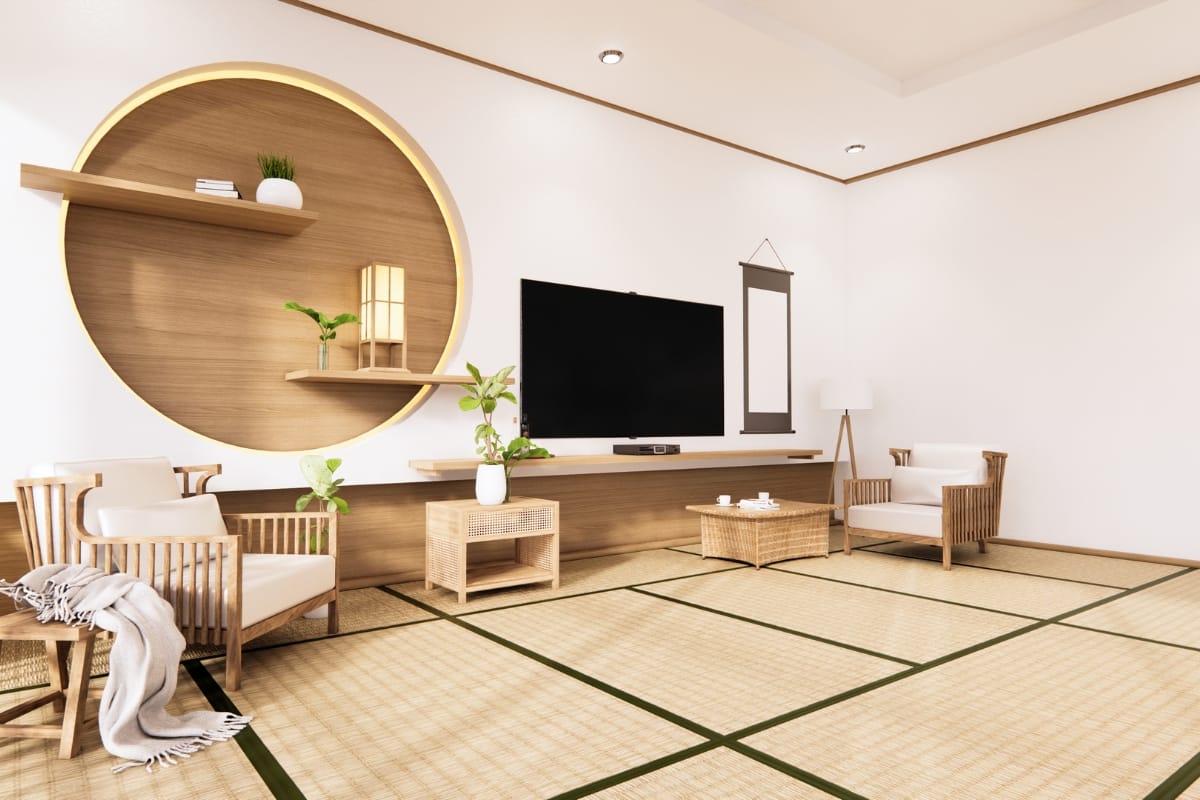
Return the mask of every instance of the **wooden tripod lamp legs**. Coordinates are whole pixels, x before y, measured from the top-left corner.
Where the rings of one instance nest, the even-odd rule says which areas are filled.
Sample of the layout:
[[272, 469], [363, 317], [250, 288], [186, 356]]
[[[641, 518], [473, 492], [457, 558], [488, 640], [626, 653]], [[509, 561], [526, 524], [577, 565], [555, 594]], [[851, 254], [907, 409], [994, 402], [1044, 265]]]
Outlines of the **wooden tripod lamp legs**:
[[844, 410], [840, 420], [831, 473], [831, 477], [828, 492], [827, 503], [833, 503], [837, 474], [837, 466], [844, 431], [847, 440], [851, 469], [852, 478], [857, 479], [857, 470], [854, 450], [851, 420], [848, 410]]

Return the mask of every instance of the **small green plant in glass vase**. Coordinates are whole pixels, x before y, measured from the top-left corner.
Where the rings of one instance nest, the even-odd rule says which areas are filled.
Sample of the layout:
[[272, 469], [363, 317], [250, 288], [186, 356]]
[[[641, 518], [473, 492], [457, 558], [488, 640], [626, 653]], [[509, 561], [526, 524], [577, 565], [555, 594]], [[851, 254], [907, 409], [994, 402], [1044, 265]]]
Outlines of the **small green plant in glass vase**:
[[548, 450], [535, 444], [526, 437], [518, 436], [505, 443], [493, 423], [493, 415], [500, 401], [505, 400], [516, 404], [516, 396], [508, 390], [506, 381], [516, 365], [506, 366], [493, 375], [485, 377], [476, 366], [468, 362], [466, 366], [475, 383], [462, 385], [467, 395], [458, 399], [460, 409], [467, 412], [478, 410], [482, 413], [482, 422], [475, 426], [474, 437], [477, 453], [482, 456], [483, 465], [502, 465], [504, 469], [504, 503], [509, 500], [510, 480], [513, 467], [519, 462], [527, 458], [547, 458], [553, 456]]
[[336, 338], [336, 329], [344, 324], [360, 322], [359, 317], [352, 313], [343, 313], [331, 318], [327, 317], [324, 313], [304, 306], [295, 301], [287, 301], [282, 308], [286, 310], [293, 310], [301, 312], [315, 321], [320, 328], [319, 341], [319, 369], [328, 369], [328, 342]]

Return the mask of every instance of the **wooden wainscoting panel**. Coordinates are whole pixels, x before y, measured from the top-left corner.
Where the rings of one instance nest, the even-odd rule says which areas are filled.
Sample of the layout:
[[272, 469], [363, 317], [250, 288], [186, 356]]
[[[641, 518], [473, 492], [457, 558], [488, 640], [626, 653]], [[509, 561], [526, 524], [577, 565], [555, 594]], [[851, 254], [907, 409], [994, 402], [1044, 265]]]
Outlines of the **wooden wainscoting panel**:
[[[699, 516], [683, 509], [685, 505], [713, 502], [719, 493], [730, 493], [734, 498], [755, 497], [760, 490], [781, 498], [822, 502], [828, 485], [830, 464], [799, 462], [788, 464], [702, 469], [553, 476], [521, 475], [520, 465], [514, 471], [513, 494], [559, 500], [560, 504], [560, 555], [562, 560], [669, 546], [699, 540]], [[344, 589], [423, 578], [424, 571], [425, 502], [474, 497], [473, 480], [458, 480], [380, 485], [344, 486], [340, 494], [350, 505], [352, 512], [339, 520], [340, 575]], [[292, 489], [216, 492], [222, 511], [229, 513], [292, 510], [296, 499], [308, 489]], [[0, 503], [0, 577], [12, 580], [26, 572], [15, 503]], [[492, 542], [471, 546], [471, 564], [511, 558], [511, 542]], [[220, 477], [210, 483], [210, 489], [218, 489]]]
[[[560, 556], [564, 559], [648, 549], [699, 540], [699, 516], [684, 510], [686, 504], [713, 502], [719, 493], [732, 494], [735, 498], [755, 497], [760, 490], [787, 499], [822, 502], [828, 485], [830, 464], [800, 462], [789, 464], [703, 469], [551, 476], [522, 475], [520, 465], [514, 470], [513, 494], [559, 500], [560, 504]], [[342, 585], [348, 588], [409, 580], [423, 577], [425, 508], [426, 501], [474, 497], [474, 480], [445, 481], [344, 487], [340, 493], [349, 503], [352, 511], [338, 522]], [[303, 489], [217, 493], [223, 511], [233, 512], [290, 509]], [[470, 559], [473, 564], [511, 558], [511, 543], [497, 542], [471, 546]]]
[[[17, 509], [16, 502], [0, 502], [0, 578], [13, 582], [28, 571], [27, 557], [24, 548]], [[12, 603], [5, 598], [0, 604], [0, 614], [9, 613], [15, 609]]]

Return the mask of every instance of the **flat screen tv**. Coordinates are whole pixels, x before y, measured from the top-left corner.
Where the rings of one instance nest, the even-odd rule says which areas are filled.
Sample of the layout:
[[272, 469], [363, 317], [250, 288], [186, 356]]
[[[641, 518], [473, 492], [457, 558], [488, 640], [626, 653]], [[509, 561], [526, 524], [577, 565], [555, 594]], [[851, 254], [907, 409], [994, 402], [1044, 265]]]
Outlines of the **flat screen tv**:
[[522, 428], [530, 438], [717, 436], [724, 435], [724, 339], [722, 306], [525, 279], [521, 283], [521, 348], [519, 396]]

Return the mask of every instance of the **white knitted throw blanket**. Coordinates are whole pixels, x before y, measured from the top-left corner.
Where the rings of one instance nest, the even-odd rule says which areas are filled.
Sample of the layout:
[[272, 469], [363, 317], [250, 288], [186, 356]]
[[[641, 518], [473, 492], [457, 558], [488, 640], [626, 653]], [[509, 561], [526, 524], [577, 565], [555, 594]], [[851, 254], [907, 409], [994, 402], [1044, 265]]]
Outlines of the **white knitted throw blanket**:
[[121, 573], [107, 574], [97, 568], [79, 565], [50, 564], [30, 571], [14, 583], [0, 580], [0, 594], [11, 596], [18, 606], [34, 607], [41, 622], [56, 620], [73, 625], [88, 625], [116, 633], [109, 656], [110, 670], [102, 695], [99, 713], [99, 728], [106, 751], [128, 761], [113, 768], [114, 773], [139, 764], [151, 771], [156, 763], [165, 766], [177, 763], [175, 757], [186, 757], [216, 741], [225, 741], [244, 728], [253, 718], [212, 711], [195, 711], [176, 717], [163, 710], [176, 691], [180, 657], [186, 644], [174, 621], [174, 610], [148, 583]]

